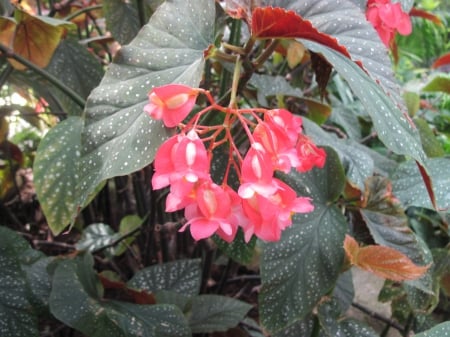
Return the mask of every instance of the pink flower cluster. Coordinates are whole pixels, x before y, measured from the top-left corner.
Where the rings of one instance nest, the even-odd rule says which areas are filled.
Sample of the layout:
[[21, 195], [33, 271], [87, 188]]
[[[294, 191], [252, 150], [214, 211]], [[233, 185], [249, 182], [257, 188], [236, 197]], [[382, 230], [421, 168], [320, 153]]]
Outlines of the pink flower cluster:
[[[247, 243], [253, 235], [267, 241], [276, 241], [280, 239], [282, 230], [291, 225], [293, 213], [302, 213], [311, 212], [314, 208], [309, 197], [298, 197], [293, 189], [281, 180], [274, 177], [275, 171], [289, 172], [293, 167], [303, 173], [315, 167], [324, 167], [326, 155], [324, 150], [317, 147], [306, 135], [302, 134], [302, 119], [283, 109], [242, 109], [226, 108], [218, 105], [208, 91], [173, 84], [153, 89], [149, 95], [149, 102], [144, 109], [151, 117], [162, 120], [167, 127], [179, 126], [181, 132], [167, 140], [157, 151], [154, 162], [153, 188], [158, 189], [170, 186], [170, 191], [166, 200], [166, 211], [171, 212], [183, 209], [187, 221], [180, 230], [184, 231], [188, 226], [194, 240], [204, 239], [216, 234], [229, 243], [235, 238], [238, 228], [242, 228]], [[213, 181], [210, 172], [210, 165], [214, 148], [228, 143], [229, 157], [224, 178], [220, 185]], [[241, 124], [248, 137], [250, 145], [244, 156], [241, 154], [232, 134], [232, 127], [238, 123]], [[200, 116], [212, 110], [216, 113], [225, 113], [223, 124], [210, 126], [199, 125]], [[212, 105], [195, 114], [186, 124], [182, 123], [194, 106], [199, 93], [205, 94]], [[229, 171], [233, 168], [240, 178], [240, 187], [235, 191], [227, 184]]]
[[387, 47], [391, 47], [395, 37], [396, 32], [398, 32], [402, 35], [409, 35], [412, 30], [411, 20], [408, 14], [403, 11], [400, 3], [391, 3], [391, 0], [369, 0], [367, 4], [366, 19], [370, 21], [378, 33], [382, 41]]

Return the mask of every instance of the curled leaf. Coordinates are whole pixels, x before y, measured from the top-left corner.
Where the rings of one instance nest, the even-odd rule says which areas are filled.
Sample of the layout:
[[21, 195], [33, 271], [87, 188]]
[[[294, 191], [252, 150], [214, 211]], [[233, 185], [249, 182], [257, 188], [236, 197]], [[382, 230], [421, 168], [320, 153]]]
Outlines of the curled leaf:
[[257, 38], [302, 38], [314, 41], [333, 49], [350, 58], [350, 54], [348, 53], [347, 49], [338, 43], [336, 38], [324, 33], [319, 32], [312, 24], [310, 21], [304, 19], [294, 11], [276, 7], [256, 7], [252, 14], [251, 29], [252, 35]]
[[344, 249], [351, 264], [373, 273], [378, 276], [395, 281], [400, 281], [411, 280], [419, 278], [428, 270], [429, 266], [416, 266], [408, 257], [396, 250], [388, 247], [375, 245], [369, 245], [361, 248], [354, 238], [348, 235], [346, 235], [344, 242]]

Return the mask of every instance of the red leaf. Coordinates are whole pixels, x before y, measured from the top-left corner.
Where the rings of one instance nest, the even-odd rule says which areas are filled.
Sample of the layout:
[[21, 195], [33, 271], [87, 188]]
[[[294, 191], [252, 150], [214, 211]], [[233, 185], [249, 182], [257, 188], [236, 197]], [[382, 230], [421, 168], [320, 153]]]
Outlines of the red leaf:
[[438, 210], [437, 206], [436, 199], [433, 188], [432, 181], [429, 175], [424, 167], [417, 161], [416, 162], [416, 163], [418, 167], [424, 183], [432, 204], [435, 210]]
[[441, 20], [440, 19], [440, 18], [433, 14], [423, 10], [413, 7], [410, 12], [409, 15], [411, 16], [420, 17], [424, 19], [426, 19], [433, 22], [434, 23], [441, 26], [443, 25]]
[[431, 67], [433, 68], [437, 68], [442, 67], [448, 65], [450, 65], [450, 53], [448, 53], [441, 56], [433, 63]]
[[348, 235], [346, 235], [344, 243], [344, 250], [352, 265], [355, 265], [363, 269], [371, 272], [378, 276], [395, 281], [399, 281], [411, 280], [419, 278], [428, 270], [429, 266], [417, 266], [406, 256], [393, 248], [375, 245], [369, 245], [364, 247], [360, 247], [354, 238]]
[[346, 48], [340, 45], [337, 40], [329, 35], [320, 32], [314, 27], [310, 21], [305, 20], [293, 11], [277, 7], [256, 7], [252, 13], [251, 28], [252, 35], [257, 38], [302, 38], [317, 42], [327, 46], [341, 53], [347, 57], [351, 58]]

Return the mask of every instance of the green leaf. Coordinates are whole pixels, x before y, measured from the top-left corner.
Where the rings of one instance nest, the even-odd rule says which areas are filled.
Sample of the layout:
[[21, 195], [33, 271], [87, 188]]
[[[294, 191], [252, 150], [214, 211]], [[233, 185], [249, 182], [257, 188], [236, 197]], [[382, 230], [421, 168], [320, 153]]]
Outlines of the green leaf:
[[[90, 93], [100, 82], [103, 75], [103, 69], [98, 59], [76, 40], [72, 38], [66, 38], [60, 42], [46, 70], [61, 80], [66, 85], [82, 97], [87, 98]], [[63, 93], [58, 91], [58, 97], [63, 97]], [[73, 115], [72, 111], [68, 109], [67, 114]]]
[[26, 278], [26, 274], [21, 267], [21, 255], [29, 249], [28, 243], [14, 232], [6, 227], [0, 226], [0, 285], [0, 333], [2, 337], [31, 337], [39, 335], [37, 327], [37, 318], [30, 302], [29, 297], [29, 285]]
[[352, 140], [345, 140], [337, 138], [337, 136], [326, 132], [316, 124], [305, 118], [303, 120], [303, 126], [306, 134], [313, 139], [317, 145], [332, 147], [339, 155], [346, 171], [347, 178], [361, 190], [364, 190], [364, 184], [366, 179], [373, 174], [374, 168], [373, 160], [364, 148], [364, 152], [361, 146]]
[[425, 163], [425, 155], [422, 148], [418, 131], [413, 125], [406, 112], [401, 112], [394, 100], [383, 91], [382, 87], [372, 79], [355, 63], [340, 53], [325, 46], [309, 41], [301, 40], [308, 48], [316, 52], [322, 53], [335, 69], [347, 82], [355, 94], [361, 101], [363, 105], [371, 117], [378, 136], [385, 146], [395, 153], [412, 157], [421, 163]]
[[150, 292], [156, 292], [160, 290], [168, 290], [187, 295], [198, 295], [200, 288], [201, 278], [200, 259], [191, 259], [189, 260], [179, 260], [159, 265], [154, 265], [138, 271], [128, 283], [129, 286], [140, 289], [146, 290]]
[[414, 121], [419, 131], [422, 143], [424, 150], [428, 157], [442, 157], [445, 155], [445, 151], [443, 149], [441, 144], [436, 137], [433, 131], [425, 120], [421, 118], [415, 118]]
[[93, 263], [92, 257], [88, 254], [83, 258], [61, 261], [56, 267], [53, 277], [53, 285], [50, 297], [50, 308], [53, 315], [67, 325], [91, 337], [112, 337], [145, 336], [152, 337], [191, 336], [187, 323], [181, 313], [176, 307], [168, 305], [142, 305], [102, 299], [102, 287], [92, 267]]
[[117, 257], [124, 253], [133, 242], [138, 234], [138, 232], [130, 236], [129, 232], [130, 233], [136, 230], [142, 226], [144, 220], [139, 217], [140, 216], [134, 215], [129, 215], [122, 218], [119, 227], [119, 238], [125, 236], [129, 236], [122, 240], [117, 246], [114, 253]]
[[318, 309], [318, 316], [322, 328], [321, 332], [321, 336], [325, 337], [336, 337], [334, 336], [352, 337], [356, 336], [361, 337], [378, 337], [378, 334], [374, 330], [363, 323], [348, 319], [342, 320], [340, 316], [341, 312], [338, 303], [334, 300], [328, 300], [328, 301], [321, 303]]
[[171, 134], [171, 130], [166, 129], [160, 120], [153, 120], [142, 111], [148, 99], [147, 94], [152, 88], [170, 83], [180, 83], [193, 86], [197, 86], [201, 79], [204, 62], [203, 53], [213, 41], [215, 13], [215, 2], [208, 0], [175, 0], [164, 2], [156, 11], [151, 18], [129, 45], [123, 47], [107, 71], [100, 85], [93, 91], [88, 100], [85, 112], [85, 127], [82, 134], [82, 156], [79, 165], [80, 182], [78, 186], [81, 192], [78, 204], [83, 205], [91, 192], [103, 181], [112, 177], [129, 174], [151, 163], [158, 148]]
[[[429, 198], [427, 191], [416, 164], [410, 160], [401, 164], [392, 178], [393, 189], [393, 193], [406, 207], [413, 206], [429, 208], [434, 209]], [[450, 166], [450, 160], [447, 158], [434, 158], [427, 160], [426, 164], [429, 169], [438, 208], [447, 211], [450, 204], [450, 175], [447, 173]]]
[[293, 324], [287, 328], [283, 329], [278, 332], [273, 334], [274, 337], [288, 337], [309, 336], [313, 336], [313, 332], [316, 331], [315, 320], [317, 322], [317, 318], [311, 314], [304, 319]]
[[292, 87], [292, 85], [282, 76], [275, 76], [255, 74], [251, 78], [249, 82], [251, 84], [257, 89], [257, 99], [259, 103], [263, 106], [268, 106], [268, 103], [266, 97], [279, 95], [290, 96], [301, 98], [303, 97], [303, 93], [300, 89]]
[[34, 164], [34, 173], [36, 192], [47, 221], [50, 228], [55, 235], [59, 234], [68, 225], [79, 210], [76, 195], [77, 191], [76, 186], [80, 177], [76, 168], [80, 159], [80, 154], [81, 140], [80, 136], [83, 123], [80, 117], [69, 117], [50, 130], [42, 140], [38, 148], [36, 158]]
[[351, 304], [352, 304], [355, 293], [352, 274], [351, 270], [347, 270], [347, 271], [341, 274], [338, 279], [335, 287], [333, 291], [333, 296], [338, 302], [340, 306], [340, 310], [343, 312], [350, 308]]
[[122, 45], [127, 44], [136, 36], [140, 28], [139, 17], [135, 1], [110, 0], [105, 2], [103, 9], [106, 21], [106, 26], [116, 40]]
[[414, 335], [417, 337], [442, 337], [450, 335], [450, 322], [445, 322], [436, 326], [431, 329], [421, 333]]
[[347, 226], [347, 222], [339, 209], [331, 203], [341, 194], [345, 180], [342, 166], [337, 155], [334, 151], [327, 149], [327, 160], [324, 169], [314, 169], [304, 174], [293, 172], [287, 176], [281, 176], [285, 181], [296, 190], [299, 195], [312, 197], [315, 208], [314, 212], [307, 214], [298, 214], [293, 216], [293, 225], [284, 231], [280, 242], [264, 244], [261, 266], [262, 287], [260, 294], [260, 312], [262, 324], [272, 332], [277, 332], [306, 317], [325, 294], [333, 288], [337, 280], [343, 259], [343, 242]]
[[240, 321], [244, 319], [245, 316], [252, 306], [244, 302], [228, 297], [216, 295], [201, 295], [193, 298], [191, 302], [192, 309], [190, 313], [188, 314], [190, 327], [193, 333], [205, 333], [225, 331], [238, 325]]
[[230, 243], [223, 240], [220, 237], [216, 236], [213, 237], [214, 242], [216, 243], [218, 247], [224, 254], [237, 262], [243, 264], [247, 264], [251, 262], [254, 255], [255, 251], [256, 238], [252, 238], [248, 243], [245, 242], [243, 232], [239, 230], [235, 239]]
[[441, 92], [445, 93], [450, 94], [450, 76], [449, 76], [445, 74], [438, 74], [429, 81], [422, 89], [422, 91], [427, 92]]
[[[86, 251], [93, 252], [103, 248], [104, 247], [109, 245], [118, 239], [118, 234], [108, 225], [101, 223], [96, 223], [88, 226], [83, 230], [80, 240], [76, 244], [76, 249], [82, 251]], [[112, 247], [107, 250], [111, 257], [114, 253], [114, 248]]]

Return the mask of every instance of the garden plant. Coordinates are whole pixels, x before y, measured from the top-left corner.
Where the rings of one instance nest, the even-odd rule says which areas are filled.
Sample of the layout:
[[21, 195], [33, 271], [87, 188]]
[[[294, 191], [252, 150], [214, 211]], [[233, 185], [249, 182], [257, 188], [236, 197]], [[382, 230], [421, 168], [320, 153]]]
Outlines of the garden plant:
[[[224, 0], [78, 0], [0, 1], [0, 333], [1, 337], [66, 336], [110, 337], [267, 336], [279, 337], [394, 336], [440, 337], [450, 335], [450, 78], [449, 5], [435, 0]], [[353, 270], [364, 270], [385, 281], [377, 300], [390, 304], [390, 312], [380, 312], [356, 302]], [[381, 323], [381, 328], [351, 314], [357, 309]]]

